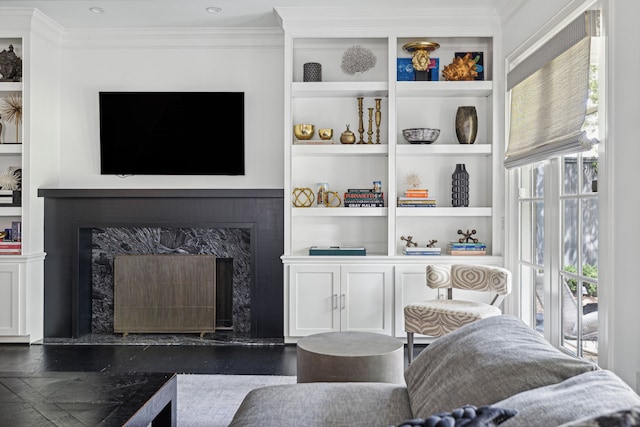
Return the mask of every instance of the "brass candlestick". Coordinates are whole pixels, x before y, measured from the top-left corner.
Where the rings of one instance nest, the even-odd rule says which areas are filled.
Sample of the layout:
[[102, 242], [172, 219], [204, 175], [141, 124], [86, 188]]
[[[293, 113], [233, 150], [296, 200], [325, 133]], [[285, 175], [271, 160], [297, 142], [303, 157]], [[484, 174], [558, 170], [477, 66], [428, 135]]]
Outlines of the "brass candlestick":
[[364, 134], [363, 113], [363, 100], [362, 96], [357, 98], [358, 103], [359, 125], [358, 131], [359, 131], [360, 138], [358, 142], [356, 143], [360, 144], [364, 144], [365, 143], [364, 138]]
[[367, 144], [373, 144], [372, 138], [373, 132], [372, 125], [373, 127], [373, 112], [374, 108], [368, 108], [369, 115], [368, 126], [368, 130], [367, 135], [368, 133], [368, 139]]
[[375, 100], [376, 114], [375, 112], [376, 133], [376, 144], [380, 144], [380, 136], [381, 114], [381, 98], [376, 98]]

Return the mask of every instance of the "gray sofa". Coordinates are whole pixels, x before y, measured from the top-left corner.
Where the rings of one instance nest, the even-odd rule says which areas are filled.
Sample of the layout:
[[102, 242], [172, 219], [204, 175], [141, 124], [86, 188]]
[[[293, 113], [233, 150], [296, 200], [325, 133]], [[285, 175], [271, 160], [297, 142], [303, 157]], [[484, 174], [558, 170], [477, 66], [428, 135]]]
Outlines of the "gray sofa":
[[[421, 352], [405, 372], [406, 384], [370, 383], [306, 383], [261, 387], [247, 394], [229, 426], [384, 426], [401, 425], [404, 421], [418, 418], [425, 419], [434, 414], [449, 411], [468, 405], [479, 407], [489, 405], [491, 409], [517, 410], [516, 415], [500, 422], [503, 427], [532, 426], [586, 425], [582, 420], [627, 410], [635, 415], [640, 405], [640, 397], [616, 375], [589, 362], [568, 356], [554, 348], [516, 317], [501, 315], [477, 321], [439, 338]], [[498, 425], [495, 421], [479, 425]]]

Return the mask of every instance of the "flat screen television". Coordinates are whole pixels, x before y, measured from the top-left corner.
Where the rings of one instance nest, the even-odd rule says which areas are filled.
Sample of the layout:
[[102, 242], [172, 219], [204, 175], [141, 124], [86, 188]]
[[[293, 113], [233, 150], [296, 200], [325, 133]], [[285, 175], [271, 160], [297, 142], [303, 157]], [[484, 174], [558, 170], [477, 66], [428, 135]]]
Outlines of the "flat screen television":
[[99, 92], [100, 135], [100, 170], [102, 175], [244, 175], [244, 92]]

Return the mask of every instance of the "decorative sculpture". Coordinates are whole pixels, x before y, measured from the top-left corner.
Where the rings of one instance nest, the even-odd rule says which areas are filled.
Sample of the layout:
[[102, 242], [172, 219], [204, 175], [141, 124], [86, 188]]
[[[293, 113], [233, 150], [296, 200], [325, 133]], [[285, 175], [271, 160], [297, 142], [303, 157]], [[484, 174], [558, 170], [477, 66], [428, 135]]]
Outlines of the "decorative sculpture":
[[351, 75], [369, 70], [375, 66], [377, 60], [375, 55], [371, 49], [356, 45], [347, 49], [344, 53], [342, 59], [341, 68], [344, 73]]
[[415, 189], [419, 187], [421, 183], [421, 179], [419, 175], [416, 172], [412, 172], [406, 175], [405, 181], [409, 186], [411, 188]]
[[479, 239], [471, 237], [472, 235], [476, 234], [476, 230], [475, 229], [470, 232], [467, 228], [467, 232], [465, 234], [462, 230], [458, 230], [458, 234], [465, 236], [459, 239], [459, 243], [469, 243], [470, 239], [473, 243], [478, 243]]
[[434, 246], [435, 248], [435, 243], [439, 242], [436, 240], [430, 240], [428, 244], [427, 243], [427, 247], [433, 248]]
[[471, 53], [467, 53], [464, 57], [455, 57], [452, 63], [444, 67], [443, 71], [443, 75], [447, 81], [467, 81], [474, 80], [478, 73], [476, 69], [476, 60], [472, 58]]
[[8, 50], [4, 49], [0, 52], [0, 73], [2, 77], [0, 81], [5, 82], [19, 82], [22, 78], [22, 60], [15, 54], [13, 45], [9, 45]]
[[315, 199], [315, 196], [313, 192], [310, 188], [294, 188], [292, 195], [294, 196], [292, 202], [295, 207], [308, 207], [312, 206]]
[[407, 236], [406, 238], [403, 236], [401, 236], [401, 240], [408, 242], [406, 244], [407, 247], [417, 247], [418, 245], [418, 243], [412, 241], [413, 237], [414, 236]]

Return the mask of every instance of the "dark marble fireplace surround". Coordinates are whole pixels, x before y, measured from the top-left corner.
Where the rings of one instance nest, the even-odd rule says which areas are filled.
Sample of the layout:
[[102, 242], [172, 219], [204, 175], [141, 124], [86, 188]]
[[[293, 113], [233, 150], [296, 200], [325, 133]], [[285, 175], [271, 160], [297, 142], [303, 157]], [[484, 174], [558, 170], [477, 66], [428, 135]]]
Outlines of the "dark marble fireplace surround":
[[[250, 272], [247, 287], [248, 297], [243, 298], [242, 304], [250, 304], [242, 311], [251, 317], [241, 322], [251, 338], [283, 338], [283, 275], [280, 257], [283, 252], [283, 191], [278, 189], [233, 189], [217, 190], [173, 189], [40, 189], [38, 195], [44, 198], [45, 252], [44, 333], [45, 339], [77, 338], [89, 334], [105, 317], [104, 313], [95, 314], [96, 295], [96, 275], [101, 276], [95, 262], [103, 248], [96, 236], [106, 231], [115, 235], [148, 236], [131, 243], [131, 251], [139, 253], [147, 240], [158, 241], [162, 250], [150, 248], [150, 252], [163, 253], [197, 253], [211, 251], [211, 241], [199, 246], [186, 242], [175, 242], [175, 236], [190, 236], [197, 240], [204, 235], [211, 235], [216, 245], [225, 239], [224, 229], [248, 239]], [[174, 247], [167, 247], [161, 235], [170, 235]], [[107, 258], [113, 255], [106, 251]]]

